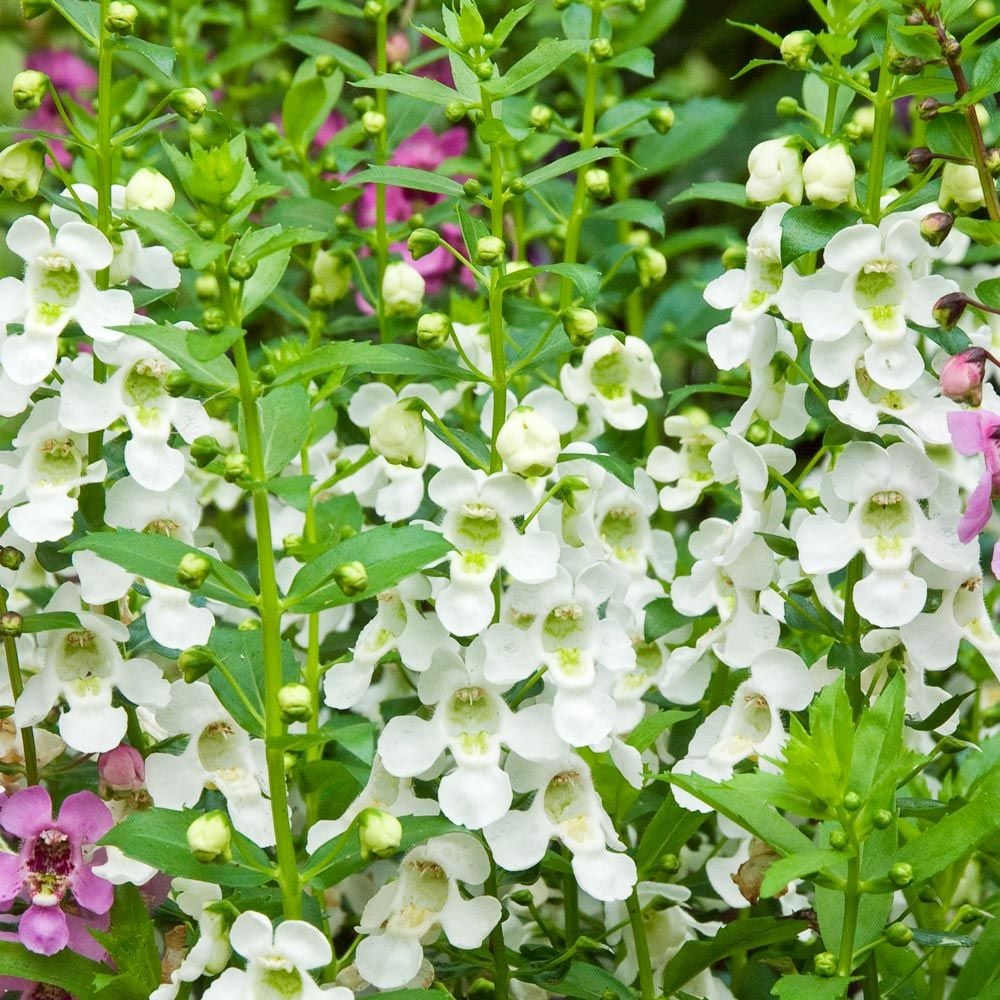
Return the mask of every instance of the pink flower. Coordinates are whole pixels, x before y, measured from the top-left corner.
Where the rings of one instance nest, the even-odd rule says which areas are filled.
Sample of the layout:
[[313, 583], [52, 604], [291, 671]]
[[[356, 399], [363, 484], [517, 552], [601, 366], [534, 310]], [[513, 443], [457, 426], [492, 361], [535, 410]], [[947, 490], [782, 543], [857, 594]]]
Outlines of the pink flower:
[[30, 904], [19, 920], [18, 935], [25, 947], [36, 953], [51, 955], [63, 949], [70, 941], [70, 927], [61, 906], [70, 893], [78, 907], [99, 915], [107, 913], [113, 902], [113, 886], [97, 876], [83, 859], [82, 846], [95, 844], [113, 825], [113, 817], [105, 804], [91, 792], [83, 790], [64, 799], [57, 819], [53, 820], [51, 798], [45, 789], [34, 786], [17, 792], [6, 801], [0, 814], [0, 827], [21, 841], [18, 854], [0, 854], [0, 905], [7, 907], [19, 896]]
[[[959, 453], [970, 456], [980, 454], [984, 456], [985, 466], [980, 481], [970, 497], [964, 514], [958, 525], [958, 535], [961, 542], [966, 543], [976, 537], [988, 523], [993, 511], [992, 501], [1000, 496], [1000, 415], [986, 410], [968, 410], [949, 413], [947, 417], [948, 426], [954, 446]], [[993, 551], [992, 566], [995, 575], [1000, 571], [1000, 542]]]
[[111, 795], [138, 791], [143, 787], [145, 778], [145, 769], [143, 757], [135, 748], [127, 744], [121, 744], [111, 750], [101, 754], [98, 760], [98, 773], [102, 794]]
[[950, 399], [979, 407], [982, 400], [982, 388], [987, 360], [997, 363], [990, 353], [979, 347], [970, 347], [949, 359], [941, 370], [940, 377], [940, 385], [942, 394]]

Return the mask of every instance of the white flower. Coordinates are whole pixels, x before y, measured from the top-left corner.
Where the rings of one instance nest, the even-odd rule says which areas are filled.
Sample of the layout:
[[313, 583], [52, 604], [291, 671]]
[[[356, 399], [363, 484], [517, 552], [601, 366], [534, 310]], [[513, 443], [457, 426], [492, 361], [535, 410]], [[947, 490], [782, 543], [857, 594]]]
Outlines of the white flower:
[[70, 433], [58, 420], [59, 400], [49, 397], [38, 402], [12, 442], [16, 451], [0, 454], [0, 510], [7, 512], [11, 526], [18, 535], [30, 542], [54, 541], [65, 537], [73, 531], [73, 515], [77, 512], [79, 488], [84, 484], [103, 481], [108, 472], [104, 460], [87, 465], [87, 441], [80, 435]]
[[972, 213], [985, 204], [983, 188], [977, 169], [974, 165], [945, 162], [941, 176], [941, 186], [938, 201], [944, 212], [956, 209], [964, 214]]
[[561, 447], [559, 431], [547, 418], [529, 406], [520, 406], [509, 413], [496, 441], [497, 451], [510, 472], [529, 477], [546, 475], [552, 470], [560, 453]]
[[422, 306], [425, 289], [425, 283], [423, 278], [413, 266], [404, 262], [395, 262], [387, 265], [383, 277], [381, 292], [386, 310], [389, 316], [410, 317], [416, 316]]
[[427, 454], [427, 444], [423, 416], [409, 401], [419, 396], [440, 416], [444, 408], [441, 404], [443, 397], [431, 386], [415, 384], [406, 387], [398, 396], [386, 385], [374, 382], [363, 385], [355, 392], [348, 406], [348, 416], [355, 425], [369, 429], [371, 449], [391, 463], [417, 469], [424, 467]]
[[325, 934], [305, 921], [288, 919], [272, 930], [271, 921], [261, 913], [249, 910], [238, 915], [230, 930], [229, 938], [232, 949], [246, 959], [246, 971], [230, 968], [203, 993], [204, 1000], [353, 1000], [353, 994], [346, 988], [320, 989], [307, 970], [326, 966], [332, 960], [332, 947]]
[[571, 851], [573, 872], [581, 888], [596, 899], [606, 902], [628, 898], [636, 881], [637, 873], [634, 861], [626, 854], [618, 852], [625, 849], [595, 791], [589, 769], [584, 761], [575, 754], [551, 763], [531, 764], [512, 758], [507, 762], [512, 784], [517, 792], [535, 791], [531, 805], [524, 811], [512, 811], [483, 830], [498, 865], [509, 871], [520, 871], [532, 867], [542, 859], [551, 839], [558, 839]]
[[803, 193], [802, 164], [799, 151], [786, 137], [760, 142], [750, 152], [748, 158], [749, 177], [746, 183], [747, 198], [750, 202], [768, 205], [783, 201], [795, 205], [801, 204]]
[[439, 926], [455, 949], [478, 948], [501, 918], [501, 905], [492, 895], [466, 899], [459, 892], [458, 881], [480, 886], [490, 872], [489, 858], [479, 842], [467, 834], [455, 833], [433, 838], [408, 852], [401, 863], [399, 878], [380, 889], [364, 908], [358, 930], [367, 935], [357, 946], [356, 969], [372, 985], [382, 990], [404, 986], [418, 974], [423, 957], [421, 942], [430, 943], [436, 938], [436, 930]]
[[111, 328], [131, 323], [134, 311], [131, 295], [125, 290], [98, 291], [95, 284], [96, 272], [110, 265], [113, 256], [111, 244], [98, 229], [78, 220], [61, 226], [53, 240], [47, 225], [33, 216], [22, 216], [11, 224], [6, 239], [9, 249], [25, 261], [24, 281], [13, 277], [0, 278], [0, 324], [23, 323], [25, 331], [19, 335], [8, 335], [0, 346], [0, 364], [9, 378], [20, 385], [35, 386], [49, 375], [56, 363], [58, 337], [71, 321], [76, 321], [86, 334], [97, 341], [112, 341], [122, 337]]
[[498, 570], [503, 567], [517, 580], [527, 583], [540, 583], [554, 576], [559, 553], [558, 539], [549, 532], [536, 530], [534, 522], [523, 536], [515, 527], [511, 518], [527, 514], [534, 506], [535, 498], [525, 481], [509, 472], [488, 476], [460, 465], [439, 471], [429, 484], [428, 492], [432, 500], [445, 511], [442, 527], [443, 535], [456, 548], [450, 557], [450, 580], [436, 596], [436, 612], [443, 625], [454, 635], [465, 636], [480, 633], [491, 621], [495, 604], [491, 586]]
[[716, 478], [709, 459], [709, 454], [714, 446], [725, 439], [725, 432], [712, 424], [708, 414], [700, 408], [690, 407], [679, 414], [668, 416], [664, 421], [664, 434], [680, 439], [680, 447], [676, 450], [659, 444], [650, 451], [645, 470], [656, 481], [668, 484], [661, 489], [658, 500], [665, 511], [677, 511], [689, 509], [697, 503], [704, 490], [715, 482]]
[[660, 398], [662, 394], [659, 371], [648, 345], [638, 337], [626, 336], [624, 343], [609, 335], [595, 340], [585, 348], [579, 368], [565, 364], [560, 373], [561, 387], [568, 400], [578, 405], [594, 402], [600, 418], [619, 430], [633, 430], [643, 425], [648, 417], [646, 407], [634, 401], [635, 396], [648, 399]]
[[171, 397], [166, 390], [166, 377], [176, 366], [148, 344], [136, 338], [129, 338], [116, 345], [113, 356], [119, 368], [105, 383], [93, 380], [91, 358], [84, 356], [60, 364], [59, 371], [63, 381], [59, 419], [71, 430], [86, 433], [103, 430], [122, 417], [132, 433], [123, 450], [127, 470], [140, 486], [153, 491], [168, 491], [183, 477], [185, 469], [185, 455], [169, 444], [172, 428], [188, 443], [210, 432], [210, 425], [202, 404], [192, 399]]
[[[806, 666], [797, 655], [788, 650], [774, 649], [759, 655], [750, 666], [750, 677], [737, 688], [730, 707], [719, 707], [701, 724], [691, 741], [687, 755], [673, 766], [676, 774], [699, 774], [719, 782], [731, 777], [736, 764], [752, 756], [758, 757], [762, 769], [774, 768], [765, 758], [778, 758], [787, 736], [780, 715], [781, 710], [799, 711], [808, 705], [814, 693], [814, 683]], [[690, 810], [704, 812], [711, 811], [711, 807], [675, 786], [674, 793], [679, 804]]]
[[512, 712], [502, 697], [504, 686], [490, 683], [482, 675], [482, 643], [475, 643], [466, 651], [465, 660], [453, 650], [439, 650], [430, 669], [421, 676], [417, 689], [422, 703], [437, 706], [429, 722], [411, 714], [391, 718], [379, 738], [378, 748], [385, 770], [398, 777], [414, 777], [430, 769], [447, 748], [457, 767], [441, 779], [437, 797], [443, 813], [454, 822], [475, 830], [503, 816], [511, 806], [512, 794], [509, 779], [499, 765], [501, 750], [504, 745], [528, 760], [555, 759], [565, 748], [553, 730], [551, 706], [540, 703]]
[[854, 186], [856, 174], [854, 162], [843, 143], [835, 142], [819, 148], [806, 159], [802, 172], [806, 197], [815, 205], [821, 208], [834, 208], [855, 200]]
[[832, 289], [819, 287], [805, 292], [801, 301], [801, 322], [809, 338], [821, 344], [832, 344], [850, 335], [859, 324], [870, 342], [864, 353], [865, 366], [872, 380], [888, 389], [906, 389], [914, 383], [924, 370], [924, 362], [907, 327], [907, 320], [926, 326], [934, 326], [932, 306], [943, 295], [958, 289], [955, 283], [935, 274], [915, 279], [909, 267], [927, 252], [916, 221], [906, 218], [901, 221], [889, 217], [878, 227], [862, 223], [837, 232], [824, 249], [823, 281], [838, 280], [839, 286]]
[[118, 646], [128, 640], [128, 628], [116, 620], [82, 610], [78, 592], [74, 584], [66, 583], [59, 588], [46, 608], [50, 611], [67, 611], [77, 614], [81, 628], [55, 630], [43, 633], [39, 640], [45, 651], [43, 669], [27, 681], [15, 708], [15, 720], [19, 726], [35, 725], [43, 719], [60, 699], [66, 702], [67, 710], [61, 714], [58, 726], [61, 737], [72, 748], [83, 753], [98, 753], [110, 750], [121, 742], [126, 733], [127, 719], [125, 710], [112, 704], [115, 689], [136, 704], [153, 708], [164, 705], [169, 695], [169, 688], [158, 666], [151, 661], [140, 658], [124, 660]]
[[134, 174], [124, 189], [124, 203], [126, 208], [133, 209], [168, 211], [173, 207], [175, 200], [175, 192], [170, 181], [156, 170], [144, 166]]
[[829, 574], [842, 568], [859, 552], [863, 552], [872, 572], [854, 586], [854, 602], [860, 614], [875, 625], [887, 627], [901, 626], [913, 620], [922, 609], [928, 592], [926, 580], [910, 571], [917, 552], [945, 570], [960, 570], [967, 566], [969, 549], [958, 544], [955, 524], [942, 518], [928, 519], [919, 503], [932, 495], [938, 485], [938, 473], [929, 459], [916, 447], [898, 442], [885, 449], [866, 441], [847, 444], [831, 475], [832, 491], [850, 510], [836, 518], [826, 513], [804, 517], [796, 535], [802, 570], [808, 574]]
[[273, 846], [274, 836], [270, 808], [262, 790], [262, 741], [253, 741], [225, 710], [208, 683], [178, 681], [170, 685], [170, 704], [157, 712], [157, 724], [170, 735], [186, 734], [190, 737], [182, 754], [154, 753], [146, 760], [146, 782], [150, 795], [157, 806], [178, 810], [195, 805], [206, 786], [213, 786], [225, 797], [234, 827], [261, 847]]

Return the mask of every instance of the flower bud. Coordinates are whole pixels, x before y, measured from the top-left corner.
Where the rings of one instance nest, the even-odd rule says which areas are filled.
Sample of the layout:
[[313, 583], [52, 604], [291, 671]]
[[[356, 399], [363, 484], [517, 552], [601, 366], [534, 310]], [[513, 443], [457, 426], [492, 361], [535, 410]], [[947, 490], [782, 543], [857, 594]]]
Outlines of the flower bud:
[[403, 403], [397, 403], [385, 408], [375, 415], [370, 426], [370, 447], [392, 464], [399, 464], [414, 468], [424, 466], [426, 455], [425, 429], [421, 415]]
[[404, 262], [394, 262], [387, 266], [384, 273], [381, 290], [384, 305], [388, 316], [415, 317], [422, 306], [425, 289], [424, 279], [414, 267]]
[[614, 50], [610, 39], [601, 37], [593, 40], [591, 44], [591, 52], [595, 60], [599, 62], [605, 61], [613, 57]]
[[131, 34], [134, 30], [139, 14], [138, 10], [133, 4], [119, 0], [111, 0], [104, 23], [105, 29], [111, 33], [121, 35]]
[[191, 456], [198, 466], [203, 468], [221, 453], [222, 449], [217, 439], [208, 435], [201, 435], [192, 442], [190, 449]]
[[171, 96], [171, 106], [174, 111], [190, 123], [196, 123], [201, 119], [208, 107], [208, 100], [204, 93], [196, 88], [190, 87], [177, 90]]
[[832, 143], [819, 149], [808, 157], [803, 167], [803, 179], [807, 198], [815, 205], [821, 208], [834, 208], [849, 202], [853, 202], [855, 196], [854, 187], [856, 172], [854, 163], [844, 144], [840, 143]]
[[547, 132], [551, 126], [553, 120], [554, 114], [551, 108], [546, 105], [536, 104], [531, 109], [529, 115], [529, 121], [532, 127], [541, 132]]
[[105, 797], [112, 797], [118, 794], [127, 794], [138, 791], [143, 787], [145, 778], [145, 764], [141, 753], [134, 747], [127, 744], [121, 744], [113, 749], [101, 754], [98, 759], [98, 772], [100, 793]]
[[502, 261], [505, 251], [505, 244], [501, 238], [493, 236], [479, 238], [476, 245], [476, 256], [479, 263], [486, 265], [495, 265]]
[[674, 110], [668, 105], [663, 105], [650, 112], [648, 119], [653, 128], [660, 134], [665, 134], [673, 128], [676, 120], [676, 116]]
[[509, 897], [510, 902], [520, 906], [526, 907], [533, 903], [533, 897], [530, 889], [519, 889], [511, 893]]
[[936, 301], [932, 310], [932, 315], [935, 322], [945, 330], [953, 329], [963, 314], [970, 300], [963, 292], [953, 292], [943, 296]]
[[204, 676], [216, 665], [216, 656], [207, 646], [192, 646], [182, 651], [178, 658], [178, 666], [185, 683], [192, 683]]
[[780, 45], [780, 54], [786, 65], [795, 70], [804, 70], [808, 65], [816, 43], [816, 35], [810, 30], [798, 30], [790, 33], [783, 38]]
[[7, 638], [14, 638], [18, 637], [22, 634], [23, 626], [23, 616], [17, 612], [13, 611], [7, 611], [0, 615], [0, 636]]
[[938, 199], [940, 205], [946, 212], [955, 209], [964, 214], [975, 212], [985, 204], [984, 194], [978, 173], [975, 167], [970, 164], [961, 164], [946, 162], [942, 170], [940, 193]]
[[1000, 175], [1000, 148], [994, 147], [990, 147], [985, 152], [984, 159], [984, 163], [993, 178]]
[[892, 865], [889, 870], [889, 879], [895, 887], [903, 888], [911, 884], [914, 877], [912, 866], [909, 863], [899, 862]]
[[7, 147], [0, 154], [0, 189], [18, 201], [23, 201], [35, 197], [38, 193], [43, 175], [45, 150], [43, 144], [35, 140], [26, 140]]
[[376, 136], [382, 133], [386, 127], [386, 119], [385, 115], [377, 111], [367, 111], [362, 116], [361, 121], [363, 129], [368, 136]]
[[194, 590], [202, 586], [207, 579], [211, 571], [211, 563], [207, 556], [198, 552], [188, 552], [181, 559], [178, 565], [176, 576], [177, 582], [186, 589]]
[[186, 835], [189, 848], [196, 858], [203, 863], [219, 861], [228, 862], [232, 859], [231, 847], [232, 833], [228, 816], [220, 810], [214, 810], [196, 818], [189, 826]]
[[392, 34], [387, 40], [386, 45], [386, 52], [387, 62], [391, 63], [403, 63], [410, 57], [410, 43], [405, 33], [398, 31]]
[[470, 199], [475, 199], [481, 194], [482, 186], [479, 180], [475, 178], [468, 178], [463, 185], [463, 192], [465, 196]]
[[125, 188], [125, 204], [127, 209], [139, 209], [169, 211], [175, 203], [175, 191], [170, 181], [156, 170], [144, 166], [132, 176]]
[[223, 477], [229, 482], [236, 483], [250, 478], [251, 474], [250, 462], [247, 456], [241, 452], [233, 452], [226, 455], [223, 460]]
[[793, 97], [789, 95], [783, 95], [778, 101], [775, 108], [776, 114], [780, 117], [786, 119], [793, 119], [797, 118], [803, 113], [803, 109], [797, 100]]
[[366, 0], [362, 10], [364, 18], [373, 21], [381, 17], [385, 9], [383, 4], [378, 0]]
[[242, 283], [248, 280], [256, 271], [256, 264], [244, 258], [238, 257], [233, 257], [230, 261], [227, 270], [229, 277], [235, 281]]
[[12, 83], [12, 97], [15, 107], [20, 110], [31, 111], [37, 109], [46, 95], [49, 79], [46, 74], [36, 70], [23, 70], [16, 75]]
[[598, 317], [592, 310], [580, 307], [569, 307], [563, 314], [562, 321], [563, 327], [569, 339], [574, 346], [585, 346], [590, 343], [598, 327]]
[[954, 215], [946, 212], [931, 212], [921, 220], [920, 227], [921, 236], [930, 245], [934, 247], [940, 246], [952, 231], [955, 220]]
[[338, 69], [337, 62], [333, 57], [326, 55], [321, 55], [316, 58], [315, 66], [316, 72], [319, 77], [329, 77]]
[[918, 897], [921, 902], [941, 906], [942, 902], [938, 894], [932, 885], [926, 884], [921, 886], [918, 892]]
[[840, 829], [834, 829], [829, 836], [829, 844], [832, 850], [845, 850], [848, 844], [848, 838], [846, 832]]
[[433, 230], [420, 226], [411, 232], [407, 240], [407, 248], [413, 260], [419, 260], [435, 250], [442, 243], [440, 235]]
[[452, 124], [458, 124], [465, 118], [467, 111], [467, 106], [460, 101], [452, 101], [445, 108], [445, 118]]
[[511, 472], [528, 477], [542, 476], [551, 472], [561, 451], [560, 437], [557, 428], [546, 418], [529, 406], [519, 406], [509, 414], [496, 440], [497, 452]]
[[378, 858], [382, 859], [389, 858], [396, 854], [402, 839], [402, 827], [399, 820], [391, 814], [376, 808], [365, 808], [358, 816], [358, 832], [362, 859]]
[[205, 309], [202, 314], [200, 326], [209, 333], [216, 333], [221, 331], [226, 326], [226, 316], [225, 312], [222, 308], [213, 306]]
[[345, 596], [352, 597], [364, 592], [368, 585], [368, 577], [365, 565], [359, 561], [352, 561], [338, 565], [333, 572], [333, 578]]
[[984, 381], [986, 361], [996, 361], [984, 348], [971, 347], [947, 360], [940, 374], [940, 386], [942, 395], [955, 401], [978, 407], [982, 401], [982, 386]]
[[657, 863], [657, 868], [669, 876], [676, 874], [681, 869], [681, 863], [676, 854], [670, 853], [661, 856]]
[[432, 350], [439, 349], [447, 343], [451, 335], [452, 327], [450, 318], [445, 313], [436, 312], [423, 314], [418, 320], [416, 337], [417, 345], [422, 348]]
[[803, 182], [801, 158], [799, 152], [788, 139], [778, 138], [757, 144], [748, 155], [748, 167], [749, 177], [746, 184], [747, 199], [751, 202], [762, 206], [784, 201], [796, 206], [802, 202]]
[[928, 169], [934, 160], [934, 156], [930, 149], [926, 147], [913, 147], [907, 154], [905, 158], [910, 170], [915, 173], [923, 173]]
[[13, 546], [3, 546], [0, 550], [0, 567], [12, 571], [19, 570], [24, 561], [25, 557], [23, 552]]
[[351, 280], [350, 270], [347, 264], [339, 255], [320, 248], [315, 255], [312, 268], [312, 283], [309, 294], [309, 304], [314, 307], [322, 307], [331, 305], [347, 294], [350, 288]]
[[611, 180], [609, 172], [600, 168], [592, 168], [585, 171], [584, 176], [584, 183], [588, 196], [596, 200], [608, 200], [611, 196]]
[[849, 790], [844, 796], [842, 802], [843, 808], [849, 812], [855, 812], [863, 806], [863, 801], [861, 797], [858, 793]]
[[165, 387], [168, 395], [172, 397], [177, 398], [184, 396], [190, 389], [192, 385], [192, 380], [190, 375], [182, 370], [178, 369], [168, 373], [165, 382]]
[[288, 723], [302, 721], [308, 721], [313, 715], [312, 696], [310, 690], [306, 685], [298, 683], [290, 683], [282, 686], [278, 691], [277, 698], [280, 710], [282, 721]]
[[872, 818], [873, 826], [877, 829], [881, 830], [886, 829], [892, 824], [893, 818], [892, 812], [883, 809], [875, 812]]
[[837, 974], [838, 962], [837, 958], [832, 952], [821, 952], [815, 956], [813, 962], [815, 975], [825, 978], [833, 977]]
[[911, 929], [905, 925], [897, 922], [888, 926], [885, 931], [885, 936], [888, 943], [895, 947], [905, 947], [910, 944], [913, 938], [913, 933]]
[[663, 253], [651, 247], [643, 247], [634, 255], [640, 284], [642, 288], [648, 288], [663, 279], [667, 272], [667, 260]]

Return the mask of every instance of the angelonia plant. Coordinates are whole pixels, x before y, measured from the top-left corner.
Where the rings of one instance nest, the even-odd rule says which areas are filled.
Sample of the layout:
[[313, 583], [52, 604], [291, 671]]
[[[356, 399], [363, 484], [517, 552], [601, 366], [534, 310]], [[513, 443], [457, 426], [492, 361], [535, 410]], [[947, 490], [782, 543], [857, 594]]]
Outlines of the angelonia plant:
[[765, 24], [716, 24], [758, 51], [732, 92], [767, 73], [783, 93], [734, 159], [744, 109], [703, 66], [663, 64], [687, 17], [682, 0], [298, 0], [25, 0], [2, 24], [20, 51], [0, 153], [0, 635], [4, 665], [0, 687], [0, 994], [29, 1000], [345, 1000], [387, 993], [396, 1000], [758, 1000], [997, 1000], [1000, 996], [1000, 552], [990, 527], [1000, 488], [1000, 117], [1000, 13], [982, 0], [808, 0], [784, 35]]

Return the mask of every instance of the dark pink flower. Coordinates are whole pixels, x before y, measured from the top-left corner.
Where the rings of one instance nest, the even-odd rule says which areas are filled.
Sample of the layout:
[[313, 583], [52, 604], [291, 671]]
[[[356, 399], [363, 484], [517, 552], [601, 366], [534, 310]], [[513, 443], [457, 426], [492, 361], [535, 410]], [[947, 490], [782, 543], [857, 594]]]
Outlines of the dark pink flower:
[[973, 406], [980, 406], [982, 399], [982, 389], [987, 361], [997, 362], [985, 349], [978, 347], [970, 347], [949, 359], [942, 369], [940, 375], [940, 386], [943, 395], [953, 400], [967, 403]]
[[113, 885], [94, 874], [90, 864], [83, 861], [82, 846], [95, 844], [113, 825], [113, 818], [106, 805], [92, 792], [82, 791], [69, 796], [64, 800], [57, 819], [53, 820], [51, 798], [45, 789], [35, 786], [17, 792], [6, 801], [0, 814], [0, 827], [21, 841], [18, 854], [0, 854], [0, 906], [8, 907], [19, 896], [29, 903], [18, 924], [18, 936], [26, 948], [37, 953], [51, 955], [65, 948], [70, 941], [70, 927], [61, 905], [70, 895], [78, 907], [96, 914], [106, 914], [113, 902]]
[[[993, 512], [993, 500], [1000, 497], [1000, 415], [985, 410], [968, 410], [948, 413], [947, 422], [954, 446], [959, 453], [970, 456], [982, 454], [985, 461], [984, 471], [976, 488], [970, 496], [965, 512], [958, 525], [958, 535], [961, 542], [966, 543], [978, 536], [988, 522]], [[1000, 573], [1000, 542], [995, 546], [992, 558], [992, 569], [995, 574]]]
[[145, 769], [143, 757], [135, 748], [127, 744], [121, 744], [111, 750], [101, 754], [98, 760], [98, 773], [102, 794], [128, 793], [138, 791], [143, 787], [145, 778]]

